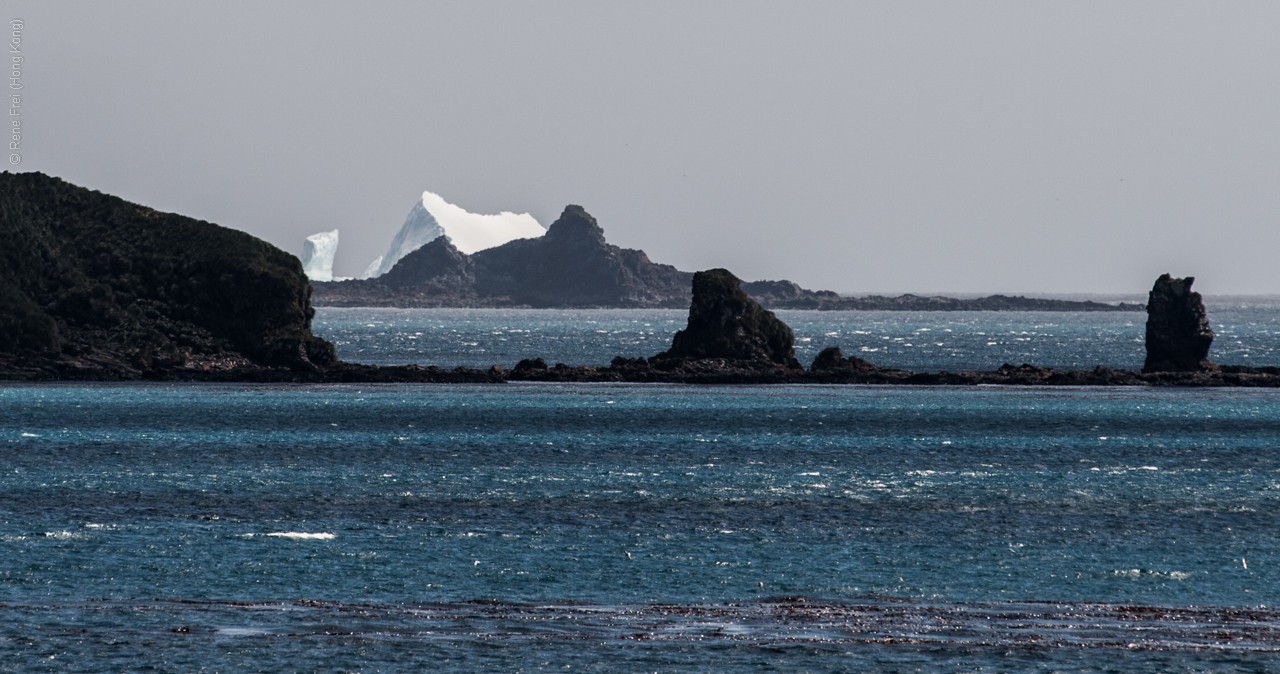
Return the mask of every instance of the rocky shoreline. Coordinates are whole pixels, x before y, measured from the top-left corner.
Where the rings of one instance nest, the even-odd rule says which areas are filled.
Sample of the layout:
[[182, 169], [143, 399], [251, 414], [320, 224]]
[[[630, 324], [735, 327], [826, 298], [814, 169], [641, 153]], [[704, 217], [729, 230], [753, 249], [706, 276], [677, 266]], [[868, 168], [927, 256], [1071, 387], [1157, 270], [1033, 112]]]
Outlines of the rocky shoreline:
[[782, 384], [940, 386], [1103, 386], [1280, 388], [1280, 367], [1222, 366], [1211, 372], [1147, 372], [1101, 368], [1090, 370], [1069, 370], [1007, 364], [996, 370], [926, 373], [890, 368], [831, 370], [802, 370], [783, 368], [755, 368], [723, 359], [688, 360], [668, 369], [653, 366], [643, 359], [620, 358], [607, 367], [555, 365], [543, 368], [440, 368], [433, 366], [377, 366], [342, 362], [312, 370], [260, 366], [247, 362], [228, 363], [221, 367], [193, 362], [177, 367], [126, 369], [81, 360], [59, 359], [0, 360], [0, 382], [171, 382], [337, 384], [342, 383], [501, 384], [513, 382], [571, 383], [634, 383], [712, 385], [757, 385]]
[[689, 307], [688, 326], [675, 334], [670, 349], [647, 359], [617, 357], [607, 367], [548, 365], [538, 357], [521, 361], [512, 370], [365, 365], [338, 361], [333, 345], [311, 332], [313, 288], [297, 258], [247, 234], [174, 214], [162, 213], [41, 174], [2, 172], [0, 180], [0, 326], [0, 381], [110, 381], [312, 383], [403, 383], [610, 382], [704, 384], [785, 384], [1280, 387], [1280, 367], [1219, 366], [1206, 359], [1213, 336], [1200, 295], [1190, 291], [1193, 278], [1160, 277], [1148, 297], [1147, 362], [1141, 372], [1104, 369], [1072, 371], [1013, 364], [989, 372], [923, 373], [880, 367], [828, 347], [806, 369], [796, 360], [792, 330], [754, 297], [767, 297], [778, 303], [840, 300], [834, 293], [808, 291], [786, 281], [745, 284], [725, 269], [690, 274], [650, 262], [643, 253], [606, 244], [600, 225], [580, 207], [570, 206], [542, 239], [519, 240], [466, 257], [442, 237], [407, 256], [377, 284], [343, 286], [393, 292], [409, 289], [439, 298], [463, 294], [551, 306], [568, 296], [576, 306], [678, 304]]
[[[1189, 291], [1193, 279], [1160, 278], [1153, 289], [1149, 306], [1149, 362], [1159, 366], [1138, 371], [1108, 369], [1070, 370], [1007, 364], [996, 370], [926, 373], [881, 367], [857, 357], [846, 357], [837, 346], [823, 349], [806, 370], [795, 358], [793, 333], [787, 325], [744, 293], [739, 280], [726, 270], [716, 269], [694, 274], [688, 326], [674, 335], [671, 348], [650, 358], [617, 357], [606, 367], [572, 366], [561, 363], [550, 366], [541, 358], [523, 359], [510, 371], [496, 365], [488, 369], [363, 365], [338, 361], [323, 365], [300, 361], [287, 366], [261, 364], [236, 353], [190, 354], [183, 359], [127, 363], [118, 359], [58, 354], [17, 356], [0, 354], [0, 381], [128, 381], [327, 384], [338, 383], [373, 383], [502, 384], [516, 382], [563, 383], [635, 383], [709, 385], [765, 385], [790, 384], [938, 386], [1112, 386], [1280, 388], [1280, 367], [1217, 366], [1204, 358], [1212, 338], [1199, 295]], [[1181, 361], [1170, 360], [1169, 353], [1182, 355]]]

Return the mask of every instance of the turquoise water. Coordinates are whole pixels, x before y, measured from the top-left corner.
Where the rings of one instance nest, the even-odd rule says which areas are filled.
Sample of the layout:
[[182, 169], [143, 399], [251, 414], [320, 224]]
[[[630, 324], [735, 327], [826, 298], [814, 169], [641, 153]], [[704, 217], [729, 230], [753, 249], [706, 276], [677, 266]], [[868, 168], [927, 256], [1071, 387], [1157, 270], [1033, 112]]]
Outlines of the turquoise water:
[[827, 387], [696, 387], [651, 385], [315, 386], [137, 385], [0, 385], [0, 671], [800, 671], [1271, 671], [1280, 636], [1280, 391]]
[[[1144, 358], [1145, 313], [979, 312], [850, 312], [778, 311], [779, 316], [795, 331], [797, 356], [806, 367], [823, 347], [834, 346], [882, 366], [926, 372], [998, 369], [1003, 363], [1025, 363], [1067, 369], [1091, 369], [1098, 365], [1116, 369], [1141, 369]], [[315, 319], [315, 332], [334, 342], [342, 359], [367, 363], [510, 368], [522, 358], [537, 357], [573, 365], [607, 365], [615, 355], [648, 357], [668, 348], [673, 333], [686, 325], [687, 310], [660, 310], [366, 309], [320, 308]], [[1209, 298], [1209, 315], [1217, 335], [1210, 358], [1227, 364], [1280, 364], [1280, 298]]]

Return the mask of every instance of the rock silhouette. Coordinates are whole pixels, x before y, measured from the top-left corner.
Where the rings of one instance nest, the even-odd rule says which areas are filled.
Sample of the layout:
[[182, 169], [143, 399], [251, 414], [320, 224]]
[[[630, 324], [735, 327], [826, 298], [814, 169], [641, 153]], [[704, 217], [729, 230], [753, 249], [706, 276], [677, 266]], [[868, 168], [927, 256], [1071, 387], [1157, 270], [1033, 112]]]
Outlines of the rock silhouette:
[[794, 336], [790, 328], [772, 313], [762, 307], [742, 290], [740, 280], [724, 268], [694, 273], [692, 283], [692, 299], [687, 327], [674, 335], [671, 348], [651, 359], [656, 363], [716, 359], [758, 364], [762, 366], [801, 369], [795, 357]]
[[516, 240], [466, 256], [442, 236], [405, 256], [386, 274], [375, 279], [325, 283], [316, 286], [326, 306], [490, 306], [573, 307], [687, 307], [691, 274], [651, 262], [643, 251], [623, 248], [609, 244], [596, 220], [580, 206], [569, 205], [542, 237]]
[[1190, 290], [1195, 277], [1178, 279], [1164, 273], [1155, 283], [1150, 293], [1147, 307], [1146, 342], [1147, 354], [1143, 372], [1204, 372], [1218, 369], [1206, 358], [1215, 335], [1209, 324], [1201, 295]]
[[126, 374], [180, 365], [192, 356], [230, 356], [269, 365], [309, 368], [331, 364], [335, 359], [332, 345], [311, 334], [310, 286], [298, 258], [248, 234], [174, 214], [163, 213], [38, 173], [0, 174], [0, 357], [61, 359], [67, 367]]
[[815, 358], [810, 368], [812, 372], [835, 371], [845, 371], [868, 372], [878, 369], [875, 365], [866, 360], [855, 357], [844, 357], [839, 347], [826, 347]]

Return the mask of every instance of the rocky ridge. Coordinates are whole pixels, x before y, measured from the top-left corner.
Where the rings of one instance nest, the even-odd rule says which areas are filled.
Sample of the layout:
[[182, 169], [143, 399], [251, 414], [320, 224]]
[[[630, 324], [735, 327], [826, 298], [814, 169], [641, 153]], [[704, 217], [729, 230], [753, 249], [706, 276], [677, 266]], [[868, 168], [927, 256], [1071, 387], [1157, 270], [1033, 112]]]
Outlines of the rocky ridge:
[[[315, 306], [461, 307], [608, 308], [685, 308], [691, 300], [691, 273], [651, 261], [643, 251], [610, 245], [597, 221], [580, 206], [569, 205], [543, 237], [517, 240], [467, 255], [442, 236], [401, 258], [385, 275], [370, 279], [313, 283]], [[812, 291], [786, 280], [742, 283], [743, 291], [767, 309], [931, 311], [1141, 311], [1143, 305], [1045, 299], [998, 295], [973, 299], [903, 295], [896, 297], [843, 297], [832, 291]]]
[[907, 294], [892, 297], [875, 295], [856, 297], [842, 296], [832, 291], [820, 290], [808, 290], [790, 281], [759, 281], [742, 284], [744, 291], [769, 309], [785, 309], [835, 311], [1050, 311], [1058, 312], [1093, 311], [1142, 311], [1145, 306], [1135, 303], [1108, 304], [1100, 302], [1034, 298], [1019, 296], [993, 295], [979, 298], [963, 299], [941, 296], [923, 296]]
[[683, 308], [689, 304], [691, 274], [651, 262], [643, 251], [622, 248], [608, 243], [598, 222], [580, 206], [569, 205], [541, 238], [519, 239], [466, 256], [443, 236], [404, 257], [385, 275], [372, 279], [314, 284], [318, 306], [478, 307], [521, 306], [537, 307], [654, 307]]

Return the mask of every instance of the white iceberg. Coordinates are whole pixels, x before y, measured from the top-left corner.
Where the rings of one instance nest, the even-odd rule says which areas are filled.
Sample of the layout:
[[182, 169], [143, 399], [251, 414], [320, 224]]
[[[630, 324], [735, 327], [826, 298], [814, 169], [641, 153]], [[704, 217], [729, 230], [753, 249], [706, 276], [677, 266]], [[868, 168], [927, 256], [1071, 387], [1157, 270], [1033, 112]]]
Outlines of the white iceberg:
[[333, 263], [339, 241], [339, 234], [337, 229], [331, 231], [314, 234], [305, 239], [302, 260], [304, 271], [310, 280], [326, 282], [335, 280], [332, 273]]
[[473, 214], [429, 191], [424, 191], [421, 200], [413, 207], [380, 263], [374, 276], [380, 276], [390, 270], [401, 258], [442, 235], [447, 235], [455, 247], [467, 255], [517, 239], [541, 237], [546, 231], [530, 213], [517, 214], [505, 211], [495, 215]]
[[373, 278], [377, 275], [384, 256], [379, 256], [366, 268], [359, 278], [362, 279], [368, 279]]

